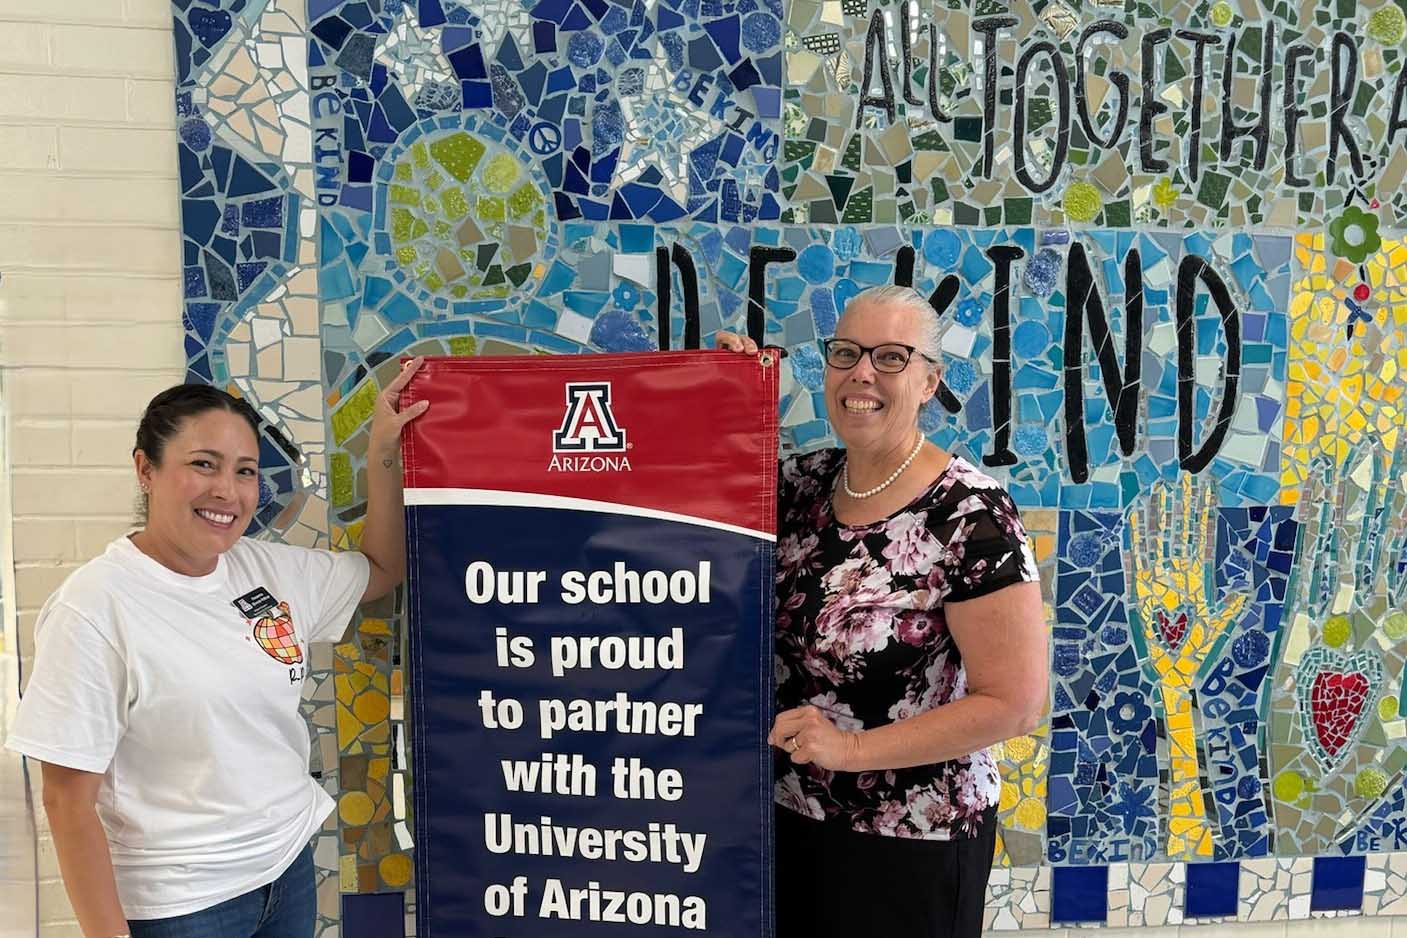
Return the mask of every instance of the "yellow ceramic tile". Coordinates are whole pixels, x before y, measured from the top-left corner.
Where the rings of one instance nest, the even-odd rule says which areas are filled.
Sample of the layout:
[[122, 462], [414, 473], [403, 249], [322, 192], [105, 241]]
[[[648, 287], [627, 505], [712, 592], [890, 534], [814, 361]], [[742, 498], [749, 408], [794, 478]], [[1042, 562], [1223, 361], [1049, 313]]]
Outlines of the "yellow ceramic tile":
[[339, 801], [338, 806], [339, 815], [344, 823], [350, 826], [362, 826], [370, 822], [375, 812], [375, 805], [371, 798], [363, 791], [350, 791], [344, 793]]
[[338, 739], [338, 749], [346, 752], [362, 731], [362, 724], [358, 722], [351, 709], [339, 704], [337, 707], [336, 716]]
[[352, 706], [353, 712], [358, 720], [368, 727], [372, 727], [386, 719], [389, 713], [389, 696], [373, 689], [369, 689], [358, 695]]
[[354, 853], [339, 857], [339, 887], [341, 893], [356, 893], [358, 889], [358, 881], [356, 859]]
[[1043, 800], [1036, 798], [1025, 798], [1018, 804], [1014, 813], [1014, 820], [1019, 827], [1033, 831], [1043, 831], [1045, 826], [1046, 812]]
[[387, 886], [394, 888], [400, 888], [408, 885], [413, 876], [413, 864], [409, 857], [402, 853], [394, 853], [381, 858], [378, 864], [378, 872]]
[[370, 759], [368, 771], [370, 777], [384, 784], [389, 775], [390, 767], [390, 758], [382, 757]]
[[369, 634], [390, 635], [391, 631], [390, 623], [384, 619], [367, 617], [362, 619], [358, 627], [358, 630]]

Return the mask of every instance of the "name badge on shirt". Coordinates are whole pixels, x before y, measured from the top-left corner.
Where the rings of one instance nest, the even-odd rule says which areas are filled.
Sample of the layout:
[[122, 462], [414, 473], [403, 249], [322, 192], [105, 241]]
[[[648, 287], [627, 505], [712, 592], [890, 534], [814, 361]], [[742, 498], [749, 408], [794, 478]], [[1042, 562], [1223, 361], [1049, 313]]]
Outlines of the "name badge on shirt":
[[273, 595], [264, 587], [259, 587], [231, 601], [246, 619], [257, 619], [279, 604]]

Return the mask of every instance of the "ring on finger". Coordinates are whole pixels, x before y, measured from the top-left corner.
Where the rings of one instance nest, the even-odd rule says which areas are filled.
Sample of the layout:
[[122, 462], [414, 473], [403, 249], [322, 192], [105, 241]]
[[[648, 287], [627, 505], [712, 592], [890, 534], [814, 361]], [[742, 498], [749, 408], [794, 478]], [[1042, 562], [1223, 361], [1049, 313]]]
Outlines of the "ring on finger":
[[788, 752], [795, 753], [799, 748], [799, 742], [798, 737], [794, 736], [789, 738], [788, 743]]

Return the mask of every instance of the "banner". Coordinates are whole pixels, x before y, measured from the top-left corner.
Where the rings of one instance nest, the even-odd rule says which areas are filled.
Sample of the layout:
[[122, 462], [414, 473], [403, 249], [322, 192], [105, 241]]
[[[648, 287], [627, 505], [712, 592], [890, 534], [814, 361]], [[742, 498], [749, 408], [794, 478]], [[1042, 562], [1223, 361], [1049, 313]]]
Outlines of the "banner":
[[403, 394], [402, 406], [424, 399], [432, 407], [408, 429], [404, 450], [409, 575], [417, 933], [422, 938], [551, 938], [582, 935], [725, 933], [733, 938], [769, 935], [771, 775], [766, 733], [770, 720], [778, 380], [774, 353], [688, 352], [622, 355], [428, 359]]

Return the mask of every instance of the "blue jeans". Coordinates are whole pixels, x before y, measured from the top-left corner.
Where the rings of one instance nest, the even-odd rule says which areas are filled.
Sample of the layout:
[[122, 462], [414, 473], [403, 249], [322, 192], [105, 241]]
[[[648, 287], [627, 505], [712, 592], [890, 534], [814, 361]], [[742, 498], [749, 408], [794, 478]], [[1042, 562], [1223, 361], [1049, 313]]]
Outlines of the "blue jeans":
[[308, 845], [285, 872], [274, 882], [201, 911], [184, 915], [160, 919], [128, 921], [132, 938], [313, 938], [317, 908], [312, 848]]

